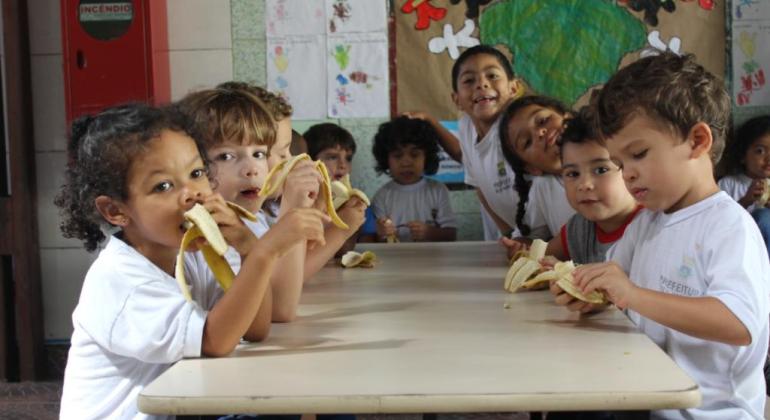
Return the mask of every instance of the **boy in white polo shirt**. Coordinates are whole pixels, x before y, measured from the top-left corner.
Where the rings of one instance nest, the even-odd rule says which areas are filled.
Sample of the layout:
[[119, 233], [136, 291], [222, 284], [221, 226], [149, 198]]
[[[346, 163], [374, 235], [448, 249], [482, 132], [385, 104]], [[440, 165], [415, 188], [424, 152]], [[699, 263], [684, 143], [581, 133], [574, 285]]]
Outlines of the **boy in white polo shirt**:
[[645, 208], [630, 225], [623, 236], [608, 253], [608, 262], [583, 266], [577, 269], [574, 280], [584, 292], [600, 290], [618, 307], [626, 309], [630, 318], [684, 370], [698, 383], [703, 398], [700, 407], [684, 410], [666, 410], [653, 413], [653, 417], [710, 419], [762, 419], [765, 403], [765, 385], [762, 370], [768, 347], [768, 323], [770, 287], [770, 264], [759, 230], [747, 212], [718, 187], [713, 176], [713, 166], [722, 155], [729, 118], [730, 100], [721, 81], [695, 62], [693, 56], [665, 53], [658, 56], [644, 58], [622, 69], [606, 83], [597, 100], [597, 122], [612, 157], [621, 167], [627, 188]]

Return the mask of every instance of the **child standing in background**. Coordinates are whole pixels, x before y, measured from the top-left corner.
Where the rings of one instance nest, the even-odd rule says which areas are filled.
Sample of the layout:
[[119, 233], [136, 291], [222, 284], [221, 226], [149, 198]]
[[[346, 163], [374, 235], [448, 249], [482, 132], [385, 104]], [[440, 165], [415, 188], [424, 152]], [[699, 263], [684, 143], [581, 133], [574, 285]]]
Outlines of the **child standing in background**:
[[424, 174], [436, 174], [439, 165], [438, 152], [438, 133], [425, 121], [400, 117], [380, 126], [374, 139], [373, 152], [377, 165], [375, 170], [379, 173], [387, 173], [393, 179], [379, 189], [372, 200], [372, 206], [377, 222], [377, 241], [383, 241], [394, 235], [401, 241], [454, 241], [456, 237], [456, 222], [449, 198], [449, 191], [445, 185], [437, 181], [425, 178]]
[[[211, 162], [211, 172], [216, 192], [220, 193], [226, 200], [234, 202], [255, 213], [259, 212], [263, 202], [259, 194], [269, 171], [268, 154], [270, 147], [275, 147], [276, 131], [277, 126], [261, 100], [250, 92], [239, 88], [218, 87], [193, 93], [180, 100], [181, 108], [196, 121], [203, 135], [206, 154]], [[305, 258], [307, 243], [298, 243], [283, 255], [271, 278], [273, 298], [272, 319], [276, 322], [287, 322], [294, 319], [302, 290]], [[321, 179], [313, 164], [306, 161], [296, 165], [287, 178], [283, 190], [283, 200], [278, 220], [295, 210], [312, 208], [318, 195]], [[264, 219], [262, 223], [245, 222], [259, 238], [270, 230]]]
[[770, 199], [765, 203], [764, 207], [757, 207], [756, 202], [764, 193], [770, 179], [770, 114], [753, 118], [746, 122], [737, 130], [735, 139], [731, 144], [733, 150], [728, 150], [726, 155], [729, 175], [720, 179], [718, 185], [750, 213], [758, 225], [769, 253], [770, 253]]
[[567, 107], [557, 100], [542, 96], [529, 96], [512, 101], [500, 117], [499, 134], [502, 151], [506, 160], [515, 173], [515, 186], [519, 199], [515, 214], [516, 224], [522, 237], [515, 242], [503, 237], [503, 244], [513, 249], [526, 245], [533, 239], [537, 238], [545, 240], [558, 236], [561, 228], [575, 212], [567, 200], [563, 184], [560, 176], [562, 172], [558, 141], [564, 128], [564, 120], [569, 114]]
[[766, 398], [763, 365], [767, 356], [770, 283], [770, 263], [758, 228], [747, 212], [729, 196], [720, 190], [713, 177], [713, 167], [722, 155], [731, 101], [721, 81], [697, 64], [692, 56], [664, 52], [659, 55], [643, 58], [623, 68], [604, 85], [596, 103], [597, 122], [612, 158], [621, 166], [626, 187], [644, 208], [608, 253], [609, 262], [580, 266], [574, 273], [576, 285], [585, 293], [600, 289], [616, 306], [625, 309], [631, 320], [662, 349], [698, 384], [703, 398], [700, 407], [684, 410], [669, 410], [653, 413], [654, 417], [712, 419], [763, 419]]
[[[269, 277], [279, 256], [299, 242], [323, 239], [322, 221], [329, 219], [314, 208], [293, 213], [270, 234], [258, 241], [220, 196], [212, 192], [200, 141], [183, 114], [167, 109], [160, 110], [142, 105], [126, 105], [103, 111], [94, 117], [83, 117], [73, 123], [66, 183], [55, 200], [64, 217], [62, 228], [64, 236], [82, 239], [87, 250], [92, 251], [105, 239], [101, 227], [118, 228], [87, 272], [78, 304], [72, 316], [74, 328], [65, 374], [60, 416], [67, 419], [140, 418], [136, 402], [140, 391], [170, 366], [185, 357], [224, 356], [231, 352], [241, 339], [262, 340], [269, 331], [271, 306]], [[174, 277], [176, 257], [184, 232], [184, 213], [197, 203], [202, 204], [212, 215], [227, 242], [241, 255], [242, 266], [229, 291], [225, 295], [208, 269], [199, 269], [199, 253], [186, 253], [185, 267], [191, 286], [192, 302], [185, 299]]]

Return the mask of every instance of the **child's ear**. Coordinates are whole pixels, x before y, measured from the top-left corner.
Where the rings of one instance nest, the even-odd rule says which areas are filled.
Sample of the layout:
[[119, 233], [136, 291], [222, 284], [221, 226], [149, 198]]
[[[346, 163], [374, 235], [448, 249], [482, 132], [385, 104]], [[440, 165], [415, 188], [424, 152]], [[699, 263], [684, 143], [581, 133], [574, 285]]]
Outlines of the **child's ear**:
[[713, 143], [713, 139], [711, 129], [705, 122], [698, 122], [691, 128], [687, 138], [687, 140], [692, 149], [690, 156], [692, 158], [698, 158], [705, 155], [710, 158], [710, 153]]
[[106, 196], [102, 195], [95, 198], [95, 206], [104, 219], [112, 225], [117, 226], [124, 227], [128, 225], [130, 219], [126, 213], [123, 203]]
[[452, 92], [451, 95], [452, 102], [455, 104], [459, 111], [461, 109], [459, 101], [459, 97], [457, 93], [456, 92]]
[[515, 78], [514, 77], [511, 81], [510, 79], [509, 85], [511, 92], [511, 98], [516, 99], [524, 95], [524, 89], [523, 85], [519, 79]]

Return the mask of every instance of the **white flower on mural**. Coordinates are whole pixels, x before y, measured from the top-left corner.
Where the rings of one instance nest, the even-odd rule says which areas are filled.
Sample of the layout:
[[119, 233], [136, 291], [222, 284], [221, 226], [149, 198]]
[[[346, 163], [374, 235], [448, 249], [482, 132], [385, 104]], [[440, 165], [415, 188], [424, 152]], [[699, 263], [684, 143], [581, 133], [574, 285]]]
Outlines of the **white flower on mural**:
[[677, 37], [672, 37], [667, 45], [660, 37], [660, 33], [657, 29], [649, 33], [647, 38], [649, 45], [640, 54], [641, 57], [645, 57], [657, 55], [663, 52], [670, 51], [678, 55], [681, 55], [680, 51], [681, 45], [681, 39]]
[[435, 54], [439, 54], [446, 50], [452, 59], [456, 60], [460, 54], [459, 47], [464, 47], [469, 48], [480, 44], [479, 40], [471, 36], [476, 27], [473, 20], [467, 19], [462, 29], [455, 34], [450, 24], [444, 24], [443, 37], [436, 37], [429, 40], [428, 47], [429, 51]]

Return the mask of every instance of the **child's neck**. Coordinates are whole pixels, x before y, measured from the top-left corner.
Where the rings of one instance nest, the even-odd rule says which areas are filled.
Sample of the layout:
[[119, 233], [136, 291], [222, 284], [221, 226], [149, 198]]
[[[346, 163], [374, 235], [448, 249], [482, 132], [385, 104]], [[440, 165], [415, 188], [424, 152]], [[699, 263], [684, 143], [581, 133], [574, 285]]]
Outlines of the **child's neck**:
[[632, 202], [623, 209], [623, 210], [614, 215], [609, 218], [595, 222], [598, 227], [605, 233], [610, 233], [615, 231], [627, 223], [630, 217], [640, 209], [640, 207], [636, 202]]
[[478, 143], [489, 133], [489, 131], [494, 124], [496, 120], [496, 118], [489, 122], [487, 122], [477, 119], [472, 118], [472, 122], [476, 131], [477, 135], [475, 142]]
[[[720, 189], [714, 178], [711, 165], [707, 165], [703, 164], [702, 167], [692, 172], [692, 176], [690, 179], [690, 187], [681, 198], [668, 209], [664, 210], [664, 213], [672, 213], [695, 204], [717, 193]], [[685, 172], [685, 176], [690, 175]]]
[[130, 236], [123, 232], [121, 239], [143, 256], [166, 273], [173, 277], [175, 276], [175, 266], [178, 249], [174, 249], [163, 246], [146, 244], [141, 241], [132, 240]]

